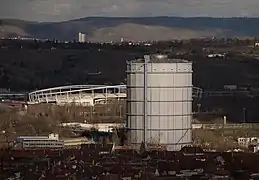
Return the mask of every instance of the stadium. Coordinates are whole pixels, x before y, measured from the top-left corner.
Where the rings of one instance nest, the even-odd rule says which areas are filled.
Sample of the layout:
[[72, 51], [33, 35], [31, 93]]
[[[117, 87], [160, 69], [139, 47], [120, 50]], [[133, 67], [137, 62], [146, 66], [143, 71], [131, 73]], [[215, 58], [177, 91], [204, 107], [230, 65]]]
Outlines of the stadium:
[[[101, 85], [70, 85], [68, 86], [63, 86], [44, 89], [31, 92], [28, 95], [28, 100], [30, 104], [49, 103], [53, 103], [58, 105], [62, 105], [70, 103], [75, 103], [76, 105], [89, 106], [93, 106], [96, 104], [106, 104], [111, 103], [115, 100], [121, 100], [126, 99], [127, 95], [126, 91], [127, 91], [126, 85], [115, 85], [111, 86]], [[202, 89], [193, 86], [193, 98], [197, 99], [201, 97], [202, 93]]]
[[61, 105], [69, 103], [75, 103], [76, 105], [91, 106], [95, 105], [96, 104], [106, 104], [116, 99], [116, 100], [121, 99], [125, 99], [126, 97], [126, 86], [124, 85], [104, 86], [106, 85], [72, 85], [68, 86], [63, 86], [45, 89], [34, 91], [29, 93], [28, 96], [29, 103], [35, 104], [38, 103], [55, 103], [59, 105]]

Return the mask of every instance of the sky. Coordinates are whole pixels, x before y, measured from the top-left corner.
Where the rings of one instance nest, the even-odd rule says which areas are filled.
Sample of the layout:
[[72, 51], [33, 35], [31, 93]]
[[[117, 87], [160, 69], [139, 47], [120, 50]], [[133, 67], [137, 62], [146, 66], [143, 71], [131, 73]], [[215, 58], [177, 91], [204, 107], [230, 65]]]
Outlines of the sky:
[[79, 18], [90, 16], [125, 16], [129, 17], [156, 16], [176, 16], [189, 17], [198, 16], [221, 17], [259, 17], [259, 0], [0, 0], [0, 18], [10, 18], [44, 22], [62, 21]]

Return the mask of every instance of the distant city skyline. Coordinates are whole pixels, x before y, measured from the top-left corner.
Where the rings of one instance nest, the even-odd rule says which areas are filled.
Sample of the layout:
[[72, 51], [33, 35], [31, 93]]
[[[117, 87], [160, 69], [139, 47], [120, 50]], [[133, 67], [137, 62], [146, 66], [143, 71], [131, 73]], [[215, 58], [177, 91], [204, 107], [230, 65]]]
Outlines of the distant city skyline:
[[93, 0], [23, 0], [0, 0], [0, 18], [2, 19], [7, 18], [28, 20], [35, 21], [46, 21], [50, 22], [57, 21], [62, 21], [85, 17], [92, 16], [106, 16], [110, 17], [112, 16], [116, 17], [121, 16], [133, 17], [154, 16], [176, 16], [191, 17], [195, 16], [216, 17], [259, 17], [259, 0], [247, 0], [245, 1], [237, 0], [166, 0]]

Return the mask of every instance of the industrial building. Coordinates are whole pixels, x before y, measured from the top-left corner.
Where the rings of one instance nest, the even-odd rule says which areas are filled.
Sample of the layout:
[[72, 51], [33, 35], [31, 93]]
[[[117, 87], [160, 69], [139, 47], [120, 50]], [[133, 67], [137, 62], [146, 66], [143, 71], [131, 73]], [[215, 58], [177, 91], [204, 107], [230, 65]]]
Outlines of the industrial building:
[[191, 131], [192, 127], [191, 123], [192, 115], [192, 63], [185, 60], [175, 59], [171, 59], [163, 55], [154, 55], [150, 56], [147, 56], [143, 59], [138, 59], [128, 62], [127, 67], [127, 126], [129, 130], [129, 143], [138, 149], [142, 143], [151, 146], [159, 145], [167, 148], [167, 150], [180, 150], [182, 146], [188, 145], [192, 143], [192, 136]]
[[79, 147], [83, 144], [94, 144], [95, 142], [86, 138], [82, 137], [83, 138], [71, 138], [62, 140], [64, 141], [64, 146], [65, 148], [74, 147]]
[[133, 60], [127, 63], [127, 85], [116, 85], [112, 86], [98, 85], [73, 85], [57, 87], [33, 91], [28, 94], [29, 103], [53, 103], [59, 105], [74, 103], [77, 105], [90, 106], [94, 106], [97, 104], [107, 104], [114, 101], [127, 99], [127, 113], [126, 126], [129, 131], [129, 136], [128, 141], [130, 145], [138, 148], [144, 141], [149, 147], [157, 145], [166, 147], [169, 150], [179, 150], [183, 147], [192, 143], [192, 102], [193, 98], [200, 98], [202, 94], [202, 89], [193, 87], [192, 80], [192, 63], [188, 61], [180, 59], [171, 59], [164, 55], [151, 55], [141, 59]]
[[58, 134], [50, 134], [47, 136], [21, 136], [17, 137], [16, 142], [16, 148], [27, 149], [60, 149], [64, 148], [64, 141], [60, 140]]

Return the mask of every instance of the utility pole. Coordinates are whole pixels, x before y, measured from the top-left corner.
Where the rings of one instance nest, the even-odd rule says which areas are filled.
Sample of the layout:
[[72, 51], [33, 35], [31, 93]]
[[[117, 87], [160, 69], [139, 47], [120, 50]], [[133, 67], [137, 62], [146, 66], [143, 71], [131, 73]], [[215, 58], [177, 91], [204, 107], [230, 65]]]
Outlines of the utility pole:
[[246, 108], [243, 108], [243, 123], [246, 123]]

